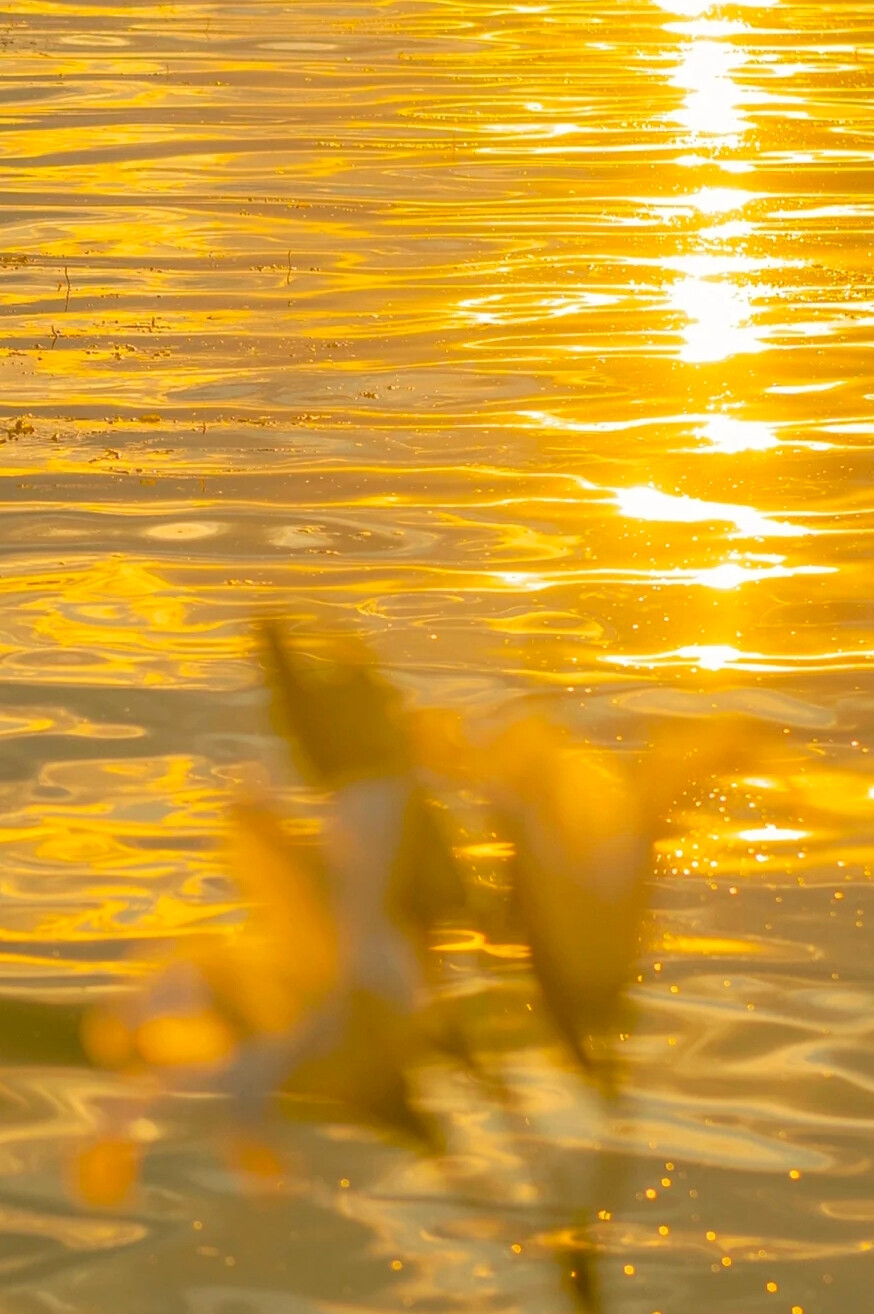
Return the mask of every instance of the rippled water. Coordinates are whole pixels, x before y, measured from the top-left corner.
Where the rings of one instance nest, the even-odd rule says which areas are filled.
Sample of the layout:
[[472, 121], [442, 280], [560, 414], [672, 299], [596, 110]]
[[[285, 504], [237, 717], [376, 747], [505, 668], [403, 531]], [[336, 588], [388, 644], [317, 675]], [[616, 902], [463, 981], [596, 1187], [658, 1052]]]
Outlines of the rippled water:
[[469, 1163], [509, 1177], [500, 1206], [454, 1194], [429, 1168], [348, 1128], [291, 1129], [299, 1170], [270, 1205], [246, 1202], [210, 1145], [166, 1138], [137, 1205], [115, 1216], [89, 1216], [68, 1203], [58, 1175], [67, 1144], [88, 1125], [102, 1083], [53, 1068], [3, 1069], [0, 1152], [0, 1304], [11, 1314], [444, 1309], [559, 1310], [568, 1306], [535, 1241], [561, 1229], [562, 1194], [533, 1206], [522, 1188], [558, 1153], [565, 1174], [584, 1179], [595, 1140], [613, 1147], [602, 1190], [605, 1306], [618, 1314], [865, 1310], [874, 1233], [870, 950], [874, 608], [871, 598], [872, 271], [874, 19], [866, 2], [707, 5], [696, 0], [541, 0], [375, 0], [160, 4], [25, 0], [0, 15], [2, 411], [2, 923], [0, 985], [56, 998], [126, 979], [125, 947], [214, 925], [233, 912], [213, 844], [233, 782], [272, 754], [249, 634], [252, 614], [269, 605], [312, 625], [353, 616], [415, 696], [477, 707], [533, 692], [595, 740], [633, 742], [651, 713], [743, 709], [787, 729], [785, 770], [698, 796], [660, 858], [656, 947], [641, 966], [625, 1108], [605, 1129], [556, 1069], [519, 1059], [532, 1110], [528, 1128], [507, 1128], [462, 1084], [440, 1096], [467, 1129]]

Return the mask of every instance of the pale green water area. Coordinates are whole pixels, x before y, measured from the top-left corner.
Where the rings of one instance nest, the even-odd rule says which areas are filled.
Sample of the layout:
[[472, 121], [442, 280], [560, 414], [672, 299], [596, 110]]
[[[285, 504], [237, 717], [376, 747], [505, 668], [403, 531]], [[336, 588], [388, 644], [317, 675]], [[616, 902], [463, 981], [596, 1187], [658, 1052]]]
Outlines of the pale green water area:
[[[436, 1167], [360, 1128], [292, 1123], [283, 1133], [293, 1168], [270, 1199], [247, 1197], [208, 1131], [162, 1129], [137, 1197], [120, 1211], [88, 1212], [68, 1197], [63, 1166], [111, 1083], [57, 1066], [0, 1069], [0, 1312], [7, 1314], [312, 1314], [316, 1311], [566, 1311], [572, 1307], [545, 1253], [569, 1218], [564, 1198], [591, 1179], [595, 1144], [611, 1146], [596, 1199], [604, 1314], [866, 1314], [874, 1272], [874, 1014], [870, 922], [874, 797], [874, 601], [872, 583], [874, 10], [864, 2], [707, 5], [696, 0], [381, 0], [155, 4], [22, 0], [0, 14], [0, 379], [2, 495], [0, 657], [0, 988], [32, 997], [63, 998], [128, 979], [130, 946], [214, 927], [236, 914], [215, 843], [233, 787], [258, 762], [276, 770], [250, 631], [259, 610], [354, 622], [414, 699], [480, 709], [527, 692], [595, 743], [633, 745], [648, 714], [743, 710], [788, 731], [784, 768], [691, 796], [662, 852], [653, 894], [659, 931], [639, 968], [624, 1104], [609, 1117], [534, 1046], [515, 1055], [529, 1116], [501, 1114], [467, 1078], [446, 1076], [433, 1098], [456, 1125], [456, 1190]], [[512, 949], [478, 950], [456, 954], [467, 987], [523, 980]], [[510, 989], [500, 1017], [525, 1007]]]

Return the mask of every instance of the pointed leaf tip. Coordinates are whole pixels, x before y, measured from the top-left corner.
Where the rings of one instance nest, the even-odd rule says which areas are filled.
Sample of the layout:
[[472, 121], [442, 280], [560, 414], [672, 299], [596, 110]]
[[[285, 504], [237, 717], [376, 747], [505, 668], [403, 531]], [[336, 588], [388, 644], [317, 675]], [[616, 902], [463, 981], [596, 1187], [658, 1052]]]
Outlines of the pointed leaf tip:
[[367, 647], [355, 635], [333, 634], [322, 653], [306, 657], [284, 642], [277, 626], [271, 622], [263, 627], [265, 664], [275, 728], [287, 742], [300, 770], [315, 784], [334, 787], [351, 779], [396, 773], [406, 768], [410, 757], [406, 731], [400, 715], [400, 700], [397, 690], [381, 676]]

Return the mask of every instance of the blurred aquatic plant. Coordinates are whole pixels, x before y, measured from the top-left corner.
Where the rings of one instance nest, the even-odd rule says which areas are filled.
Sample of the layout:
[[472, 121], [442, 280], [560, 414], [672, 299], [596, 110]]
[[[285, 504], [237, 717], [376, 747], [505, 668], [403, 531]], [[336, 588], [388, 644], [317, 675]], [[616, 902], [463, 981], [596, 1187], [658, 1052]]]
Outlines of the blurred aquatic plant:
[[[263, 626], [261, 647], [273, 721], [304, 781], [326, 801], [325, 821], [317, 845], [292, 844], [276, 811], [260, 798], [238, 802], [230, 810], [225, 867], [249, 913], [235, 933], [179, 948], [152, 964], [144, 984], [111, 1002], [62, 1018], [19, 1003], [16, 1028], [43, 1037], [40, 1051], [116, 1071], [127, 1094], [75, 1163], [75, 1188], [90, 1205], [115, 1205], [131, 1190], [154, 1124], [143, 1116], [174, 1095], [205, 1094], [222, 1098], [235, 1126], [236, 1161], [243, 1169], [271, 1173], [280, 1170], [270, 1146], [270, 1120], [292, 1095], [331, 1102], [323, 1116], [342, 1103], [356, 1115], [435, 1152], [442, 1146], [441, 1127], [416, 1098], [416, 1074], [437, 1057], [465, 1065], [508, 1110], [513, 1101], [500, 1066], [482, 1061], [463, 1011], [448, 1007], [441, 988], [434, 933], [448, 922], [480, 927], [487, 939], [499, 905], [509, 904], [555, 1034], [609, 1099], [618, 1087], [610, 1039], [618, 1034], [620, 1004], [637, 954], [656, 839], [672, 803], [692, 778], [738, 766], [759, 750], [758, 731], [730, 719], [662, 731], [646, 754], [583, 747], [546, 719], [512, 717], [497, 735], [467, 729], [457, 715], [437, 710], [411, 713], [358, 639], [336, 634], [304, 651], [285, 642], [276, 623]], [[457, 858], [450, 815], [462, 797], [476, 797], [495, 838], [511, 852], [509, 897], [484, 901]], [[597, 1305], [585, 1239], [562, 1257], [586, 1308]]]
[[[153, 1084], [154, 1095], [205, 1089], [227, 1097], [249, 1144], [254, 1144], [277, 1093], [288, 1090], [345, 1102], [360, 1115], [436, 1149], [441, 1143], [437, 1126], [421, 1113], [409, 1095], [409, 1069], [432, 1047], [458, 1050], [448, 1032], [442, 1035], [428, 1011], [429, 933], [437, 921], [464, 907], [465, 892], [455, 858], [432, 801], [420, 781], [396, 690], [383, 680], [364, 648], [349, 637], [337, 638], [329, 658], [309, 661], [282, 644], [276, 627], [265, 626], [263, 647], [274, 717], [309, 785], [329, 793], [330, 807], [317, 853], [291, 846], [278, 818], [265, 803], [238, 803], [231, 811], [226, 867], [251, 911], [239, 934], [228, 942], [175, 955], [121, 1003], [87, 1013], [82, 1032], [86, 1051], [96, 1063]], [[97, 1204], [112, 1196], [109, 1145], [119, 1151], [119, 1190], [130, 1185], [129, 1147], [114, 1128], [103, 1148], [86, 1150], [76, 1175], [83, 1196]]]
[[666, 826], [670, 807], [696, 779], [743, 766], [762, 746], [762, 729], [743, 719], [721, 717], [710, 720], [704, 733], [698, 724], [661, 728], [647, 752], [636, 755], [575, 744], [564, 730], [540, 718], [515, 720], [488, 747], [484, 775], [493, 798], [499, 830], [512, 842], [512, 897], [544, 1001], [557, 1030], [582, 1068], [599, 1076], [608, 1094], [616, 1081], [610, 1040], [622, 1030], [618, 1017], [639, 945], [654, 861], [653, 846]]

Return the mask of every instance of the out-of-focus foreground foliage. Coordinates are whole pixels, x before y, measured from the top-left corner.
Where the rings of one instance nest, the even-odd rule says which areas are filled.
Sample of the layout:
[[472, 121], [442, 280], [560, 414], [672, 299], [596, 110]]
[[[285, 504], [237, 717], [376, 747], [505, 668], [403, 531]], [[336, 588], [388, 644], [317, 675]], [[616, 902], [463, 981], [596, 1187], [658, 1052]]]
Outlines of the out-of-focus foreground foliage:
[[[115, 1071], [126, 1094], [74, 1166], [76, 1190], [92, 1206], [115, 1204], [130, 1191], [164, 1100], [181, 1093], [206, 1092], [226, 1100], [240, 1166], [268, 1173], [275, 1167], [270, 1141], [271, 1118], [302, 1107], [330, 1118], [340, 1109], [438, 1152], [445, 1132], [417, 1095], [422, 1071], [436, 1061], [464, 1066], [492, 1101], [510, 1101], [499, 1055], [488, 1051], [461, 1002], [443, 989], [438, 941], [448, 926], [476, 931], [486, 944], [508, 930], [528, 951], [530, 968], [555, 1041], [607, 1095], [617, 1083], [610, 1039], [619, 1032], [623, 994], [638, 948], [656, 837], [688, 779], [735, 767], [752, 751], [748, 730], [737, 722], [713, 721], [705, 730], [663, 732], [643, 756], [585, 747], [542, 718], [508, 716], [498, 731], [473, 728], [448, 711], [410, 711], [357, 639], [338, 635], [305, 653], [283, 642], [278, 626], [266, 625], [261, 642], [275, 727], [290, 749], [297, 772], [328, 805], [317, 844], [293, 842], [267, 800], [248, 798], [232, 806], [226, 868], [249, 912], [235, 935], [177, 950], [152, 966], [143, 985], [83, 1013], [79, 1031], [84, 1061]], [[507, 881], [483, 886], [458, 859], [459, 837], [473, 808], [492, 844], [509, 856]]]

